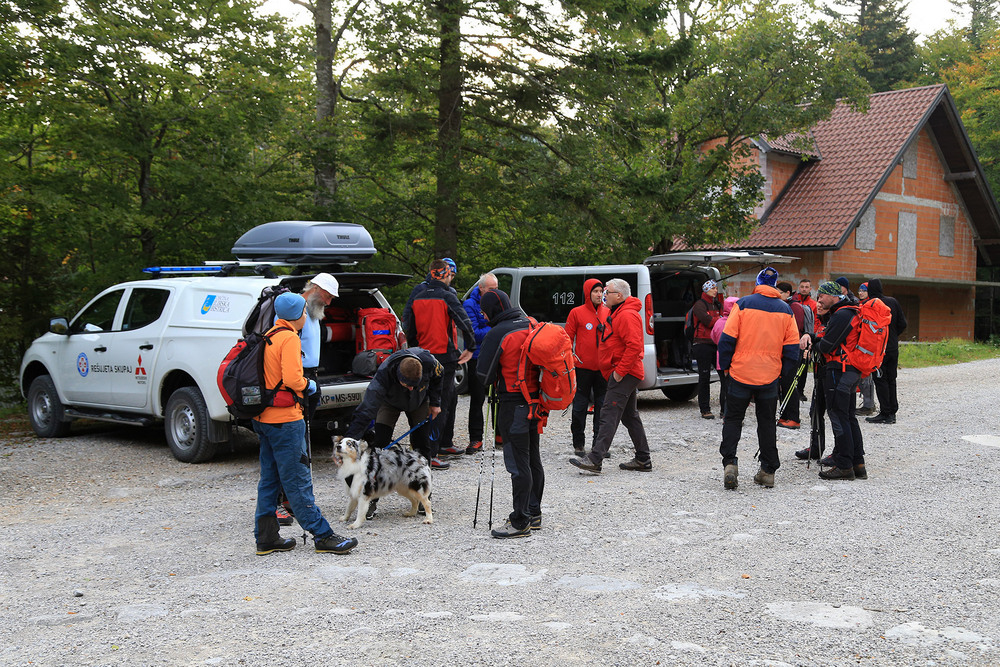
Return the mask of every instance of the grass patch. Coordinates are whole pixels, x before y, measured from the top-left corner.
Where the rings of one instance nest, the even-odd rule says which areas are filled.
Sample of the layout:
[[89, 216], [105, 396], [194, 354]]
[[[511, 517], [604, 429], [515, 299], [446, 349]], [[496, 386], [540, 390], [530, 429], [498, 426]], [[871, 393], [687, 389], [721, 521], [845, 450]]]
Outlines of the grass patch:
[[954, 364], [984, 359], [1000, 357], [1000, 339], [993, 339], [987, 343], [972, 342], [960, 339], [948, 339], [937, 342], [929, 343], [900, 344], [899, 364], [900, 368], [920, 368]]

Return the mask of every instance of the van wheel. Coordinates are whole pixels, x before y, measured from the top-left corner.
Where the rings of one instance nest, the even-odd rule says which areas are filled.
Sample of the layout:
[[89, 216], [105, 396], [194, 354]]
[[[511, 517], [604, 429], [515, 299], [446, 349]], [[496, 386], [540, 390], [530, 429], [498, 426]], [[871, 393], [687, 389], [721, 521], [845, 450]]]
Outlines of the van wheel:
[[465, 394], [469, 392], [469, 383], [468, 368], [467, 364], [462, 364], [457, 366], [454, 378], [455, 384], [455, 390], [457, 395]]
[[697, 396], [698, 388], [698, 384], [694, 384], [669, 387], [664, 387], [660, 389], [666, 397], [672, 401], [683, 402], [688, 401]]
[[187, 463], [199, 463], [212, 459], [217, 445], [209, 440], [209, 420], [206, 403], [197, 387], [190, 386], [177, 389], [168, 400], [165, 413], [165, 430], [167, 441], [172, 453], [179, 461]]
[[59, 399], [54, 383], [48, 375], [41, 375], [33, 380], [30, 386], [27, 399], [29, 421], [34, 432], [40, 437], [62, 437], [68, 434], [70, 429], [70, 423], [64, 420], [64, 408]]

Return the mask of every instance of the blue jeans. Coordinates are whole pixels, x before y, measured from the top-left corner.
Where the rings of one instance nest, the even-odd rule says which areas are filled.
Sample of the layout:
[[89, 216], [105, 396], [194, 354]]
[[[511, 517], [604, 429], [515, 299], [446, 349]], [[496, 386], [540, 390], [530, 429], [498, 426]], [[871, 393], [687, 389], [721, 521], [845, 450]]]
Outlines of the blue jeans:
[[775, 416], [778, 405], [778, 379], [766, 385], [752, 385], [741, 383], [730, 376], [728, 380], [726, 413], [723, 425], [720, 452], [723, 459], [723, 465], [737, 464], [737, 446], [741, 438], [744, 418], [751, 399], [754, 401], [757, 421], [757, 432], [761, 469], [766, 473], [773, 473], [779, 468], [780, 463], [776, 446], [776, 425]]
[[275, 424], [269, 424], [253, 420], [253, 427], [259, 438], [260, 446], [260, 471], [255, 518], [255, 537], [260, 538], [259, 527], [260, 519], [275, 512], [280, 491], [284, 490], [297, 522], [318, 539], [332, 535], [334, 531], [315, 504], [313, 488], [305, 438], [305, 420]]

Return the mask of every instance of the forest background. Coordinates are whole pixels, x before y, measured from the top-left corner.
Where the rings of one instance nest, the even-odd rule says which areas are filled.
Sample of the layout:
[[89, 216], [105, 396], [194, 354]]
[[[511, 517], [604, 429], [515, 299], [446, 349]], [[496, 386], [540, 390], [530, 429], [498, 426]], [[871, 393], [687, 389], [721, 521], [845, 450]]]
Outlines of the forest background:
[[0, 0], [0, 395], [15, 387], [20, 355], [53, 315], [70, 315], [106, 286], [139, 276], [142, 267], [228, 259], [233, 241], [257, 223], [288, 219], [356, 222], [370, 230], [380, 254], [361, 268], [423, 276], [432, 257], [452, 256], [459, 264], [459, 288], [469, 286], [481, 271], [499, 265], [627, 263], [667, 249], [676, 236], [692, 242], [736, 243], [750, 232], [762, 178], [741, 162], [746, 138], [795, 134], [827, 116], [838, 98], [864, 109], [870, 92], [947, 83], [995, 193], [1000, 191], [1000, 48], [997, 0], [951, 0], [956, 18], [922, 40], [907, 26], [905, 1], [851, 0], [833, 4], [679, 0], [269, 0], [297, 4], [311, 17], [305, 26], [262, 10], [262, 0]]

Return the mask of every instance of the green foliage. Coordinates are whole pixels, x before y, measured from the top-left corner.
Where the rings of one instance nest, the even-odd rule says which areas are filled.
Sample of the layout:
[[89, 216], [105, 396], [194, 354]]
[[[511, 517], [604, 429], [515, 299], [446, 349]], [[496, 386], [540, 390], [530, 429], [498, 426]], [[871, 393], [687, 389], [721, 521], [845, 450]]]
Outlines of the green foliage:
[[978, 51], [974, 53], [968, 63], [960, 63], [945, 73], [962, 116], [962, 121], [976, 150], [993, 192], [1000, 192], [1000, 33]]
[[868, 57], [869, 62], [860, 68], [859, 72], [868, 82], [874, 91], [879, 92], [905, 87], [906, 83], [915, 79], [920, 69], [920, 62], [917, 56], [916, 34], [907, 27], [906, 3], [901, 0], [838, 0], [833, 5], [827, 4], [823, 6], [824, 12], [838, 22], [838, 32], [845, 38], [856, 42]]
[[961, 339], [948, 339], [932, 343], [900, 344], [899, 364], [900, 368], [920, 368], [961, 363], [983, 359], [996, 358], [1000, 357], [1000, 346], [994, 339], [987, 343], [976, 343]]

